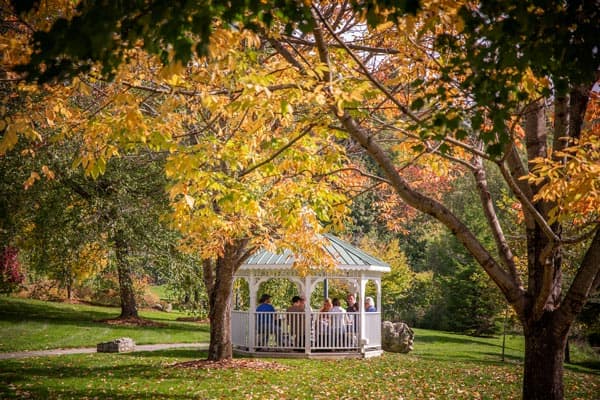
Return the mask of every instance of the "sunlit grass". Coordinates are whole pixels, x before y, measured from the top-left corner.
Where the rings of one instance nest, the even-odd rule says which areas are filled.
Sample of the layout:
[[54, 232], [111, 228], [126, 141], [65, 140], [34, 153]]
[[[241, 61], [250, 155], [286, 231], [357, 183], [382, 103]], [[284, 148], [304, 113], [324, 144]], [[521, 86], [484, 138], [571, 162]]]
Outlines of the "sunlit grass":
[[141, 311], [140, 316], [165, 324], [159, 327], [134, 327], [110, 325], [98, 321], [118, 317], [120, 308], [46, 302], [2, 297], [0, 301], [0, 352], [78, 347], [94, 347], [97, 343], [123, 337], [132, 337], [137, 344], [206, 342], [209, 338], [207, 326], [194, 323], [178, 322], [174, 320], [185, 315], [177, 312], [168, 313], [157, 311]]

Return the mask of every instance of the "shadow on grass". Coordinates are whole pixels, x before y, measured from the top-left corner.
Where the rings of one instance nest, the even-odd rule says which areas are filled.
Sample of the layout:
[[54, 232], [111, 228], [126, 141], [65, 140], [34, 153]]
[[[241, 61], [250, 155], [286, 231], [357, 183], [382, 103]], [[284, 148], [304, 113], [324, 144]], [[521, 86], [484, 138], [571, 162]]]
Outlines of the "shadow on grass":
[[143, 351], [132, 353], [125, 353], [121, 355], [124, 357], [130, 356], [137, 357], [160, 358], [166, 357], [173, 358], [206, 359], [208, 355], [207, 351], [203, 349], [185, 348], [174, 348], [170, 349], [151, 351]]
[[[153, 390], [149, 397], [148, 386], [140, 385], [130, 385], [134, 376], [139, 381], [151, 383], [161, 382], [165, 380], [181, 380], [196, 372], [183, 369], [169, 368], [159, 363], [138, 363], [119, 365], [84, 366], [67, 363], [51, 368], [40, 365], [30, 366], [25, 364], [15, 363], [0, 365], [0, 398], [8, 398], [19, 397], [15, 388], [20, 388], [21, 396], [25, 396], [22, 391], [25, 386], [27, 394], [24, 398], [42, 399], [53, 398], [94, 398], [103, 399], [107, 398], [118, 399], [144, 398], [161, 399], [188, 399], [189, 395], [178, 393], [160, 393], [161, 389]], [[83, 382], [78, 385], [64, 385], [64, 380], [76, 379]], [[32, 379], [36, 379], [37, 384], [32, 384]], [[99, 381], [104, 382], [98, 387]], [[90, 382], [96, 383], [90, 386]]]
[[[104, 324], [101, 320], [117, 318], [119, 311], [108, 307], [106, 311], [93, 309], [86, 309], [78, 309], [74, 306], [67, 304], [60, 303], [21, 301], [17, 299], [13, 299], [9, 300], [0, 298], [0, 320], [5, 321], [19, 323], [31, 321], [32, 322], [50, 322], [55, 325], [76, 325], [82, 327], [94, 328]], [[188, 332], [192, 333], [203, 332], [209, 332], [209, 327], [205, 325], [174, 321], [164, 318], [157, 318], [153, 317], [150, 319], [165, 321], [165, 326], [151, 326], [153, 327], [116, 325], [114, 327], [119, 329], [135, 331], [146, 330], [156, 330], [167, 329], [173, 331]], [[97, 309], [100, 306], [92, 306]]]
[[564, 364], [564, 368], [571, 371], [585, 373], [589, 373], [597, 375], [600, 375], [600, 361], [584, 361], [582, 362]]

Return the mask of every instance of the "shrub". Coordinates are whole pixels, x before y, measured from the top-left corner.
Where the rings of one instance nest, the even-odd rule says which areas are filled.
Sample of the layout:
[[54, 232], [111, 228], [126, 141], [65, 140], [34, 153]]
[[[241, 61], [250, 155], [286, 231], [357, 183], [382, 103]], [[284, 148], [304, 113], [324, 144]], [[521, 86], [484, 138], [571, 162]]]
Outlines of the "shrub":
[[24, 276], [18, 258], [18, 249], [10, 246], [5, 246], [0, 257], [0, 293], [11, 293], [17, 289], [21, 285], [24, 280]]

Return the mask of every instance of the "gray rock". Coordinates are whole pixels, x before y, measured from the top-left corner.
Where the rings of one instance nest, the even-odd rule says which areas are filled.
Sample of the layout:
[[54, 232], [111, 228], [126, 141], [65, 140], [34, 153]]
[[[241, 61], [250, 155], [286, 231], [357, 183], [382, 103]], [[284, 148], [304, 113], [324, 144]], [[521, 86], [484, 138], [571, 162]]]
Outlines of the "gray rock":
[[382, 347], [384, 351], [399, 353], [408, 353], [413, 349], [414, 333], [412, 329], [405, 323], [401, 322], [393, 323], [389, 321], [384, 321], [382, 325]]
[[105, 342], [97, 344], [97, 352], [112, 353], [118, 353], [131, 352], [135, 350], [135, 344], [132, 338], [123, 337], [109, 342]]

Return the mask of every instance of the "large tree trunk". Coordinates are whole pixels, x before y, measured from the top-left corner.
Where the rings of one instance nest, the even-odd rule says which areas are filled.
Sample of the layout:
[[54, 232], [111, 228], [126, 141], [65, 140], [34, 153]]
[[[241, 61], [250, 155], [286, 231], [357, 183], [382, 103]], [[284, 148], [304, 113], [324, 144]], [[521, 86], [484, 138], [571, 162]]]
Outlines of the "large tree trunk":
[[219, 268], [219, 275], [215, 281], [211, 291], [209, 293], [210, 342], [208, 353], [208, 360], [216, 361], [232, 358], [231, 325], [231, 299], [233, 287], [233, 268]]
[[234, 275], [244, 261], [251, 253], [253, 249], [247, 249], [248, 240], [239, 240], [224, 246], [223, 256], [213, 259], [203, 261], [203, 277], [209, 299], [210, 341], [207, 360], [218, 361], [232, 358], [231, 323], [231, 302], [233, 287]]
[[115, 239], [115, 248], [119, 286], [121, 306], [121, 314], [118, 318], [139, 318], [134, 292], [133, 283], [131, 275], [131, 269], [128, 258], [128, 246], [126, 241], [121, 233], [117, 233], [117, 237]]
[[563, 380], [563, 373], [564, 351], [568, 329], [557, 327], [551, 314], [547, 314], [539, 322], [529, 322], [530, 326], [525, 327], [525, 358], [523, 384], [523, 399], [532, 400], [562, 400], [564, 395]]

